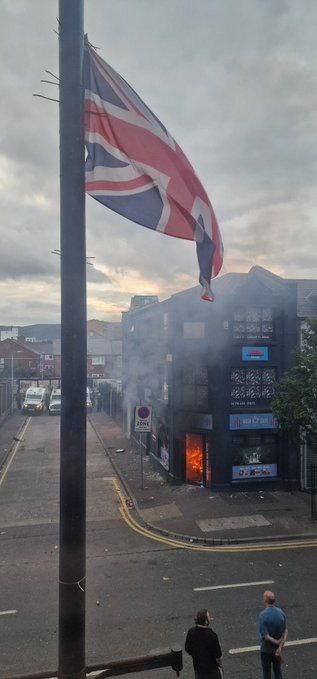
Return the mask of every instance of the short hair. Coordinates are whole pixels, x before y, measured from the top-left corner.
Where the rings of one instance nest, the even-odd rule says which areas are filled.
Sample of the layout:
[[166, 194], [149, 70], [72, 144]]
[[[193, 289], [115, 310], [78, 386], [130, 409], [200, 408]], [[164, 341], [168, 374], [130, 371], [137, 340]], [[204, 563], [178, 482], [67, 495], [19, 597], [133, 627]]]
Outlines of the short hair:
[[199, 625], [204, 625], [208, 624], [209, 620], [208, 619], [208, 613], [207, 609], [203, 609], [199, 611], [196, 613], [195, 623]]
[[266, 590], [263, 595], [266, 602], [267, 602], [270, 604], [274, 604], [275, 602], [275, 595], [272, 591], [268, 590]]

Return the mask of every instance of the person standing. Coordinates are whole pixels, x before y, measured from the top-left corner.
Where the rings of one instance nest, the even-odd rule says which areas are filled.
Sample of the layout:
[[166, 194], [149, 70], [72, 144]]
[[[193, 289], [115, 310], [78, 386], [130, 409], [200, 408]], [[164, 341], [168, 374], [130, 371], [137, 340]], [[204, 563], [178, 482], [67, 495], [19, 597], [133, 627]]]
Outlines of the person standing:
[[263, 595], [264, 610], [260, 613], [259, 620], [259, 628], [261, 643], [260, 649], [261, 657], [261, 661], [263, 672], [263, 679], [271, 679], [271, 667], [273, 670], [275, 679], [282, 679], [282, 673], [281, 669], [282, 659], [282, 651], [288, 634], [286, 617], [282, 609], [275, 605], [275, 595], [272, 591], [266, 590]]
[[195, 626], [189, 629], [187, 635], [185, 645], [185, 649], [188, 654], [192, 656], [193, 663], [195, 674], [195, 679], [219, 679], [223, 676], [222, 671], [222, 653], [217, 634], [209, 627], [211, 618], [207, 609], [198, 611], [195, 621]]

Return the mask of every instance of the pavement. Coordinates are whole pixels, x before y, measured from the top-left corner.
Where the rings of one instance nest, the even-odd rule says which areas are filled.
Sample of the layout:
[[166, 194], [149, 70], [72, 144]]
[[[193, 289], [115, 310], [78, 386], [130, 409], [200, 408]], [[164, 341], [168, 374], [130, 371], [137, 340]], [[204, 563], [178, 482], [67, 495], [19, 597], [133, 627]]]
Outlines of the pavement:
[[[312, 520], [310, 514], [310, 495], [304, 492], [283, 490], [280, 486], [260, 489], [251, 489], [246, 491], [231, 489], [221, 491], [192, 485], [174, 485], [166, 480], [159, 472], [155, 463], [150, 456], [144, 456], [143, 461], [144, 480], [142, 489], [141, 476], [140, 453], [132, 449], [132, 442], [125, 437], [119, 425], [103, 412], [93, 412], [90, 416], [90, 420], [103, 445], [133, 504], [133, 508], [143, 524], [159, 533], [174, 537], [183, 537], [188, 540], [210, 544], [233, 543], [317, 537], [317, 522]], [[121, 449], [125, 452], [115, 452]]]

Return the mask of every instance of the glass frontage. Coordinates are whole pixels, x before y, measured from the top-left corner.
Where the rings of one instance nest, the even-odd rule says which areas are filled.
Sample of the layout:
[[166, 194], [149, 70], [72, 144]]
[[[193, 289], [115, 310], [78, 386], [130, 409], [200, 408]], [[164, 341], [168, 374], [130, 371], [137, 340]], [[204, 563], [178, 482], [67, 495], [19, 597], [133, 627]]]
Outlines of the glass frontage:
[[233, 338], [239, 340], [269, 340], [273, 339], [274, 333], [274, 316], [272, 308], [257, 308], [253, 307], [248, 309], [242, 308], [238, 309], [234, 312], [233, 319]]
[[244, 435], [237, 435], [232, 437], [233, 452], [232, 481], [241, 481], [255, 479], [273, 478], [277, 476], [277, 439], [275, 435], [269, 434], [248, 434]]
[[204, 482], [204, 438], [202, 434], [186, 434], [186, 481], [190, 483], [203, 484]]

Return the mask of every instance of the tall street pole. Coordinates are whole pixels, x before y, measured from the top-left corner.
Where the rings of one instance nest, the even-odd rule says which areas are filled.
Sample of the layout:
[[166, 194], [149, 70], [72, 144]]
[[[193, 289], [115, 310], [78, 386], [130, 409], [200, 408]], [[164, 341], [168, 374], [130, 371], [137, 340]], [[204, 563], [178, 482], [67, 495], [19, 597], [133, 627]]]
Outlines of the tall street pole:
[[86, 387], [87, 371], [85, 213], [84, 160], [84, 116], [83, 65], [84, 34], [83, 21], [83, 0], [59, 0], [60, 120], [60, 190], [61, 234], [61, 385], [62, 391], [60, 465], [60, 551], [59, 574], [59, 679], [81, 679], [85, 678], [85, 602], [86, 554]]
[[13, 415], [14, 409], [14, 362], [13, 355], [11, 355], [11, 415]]

